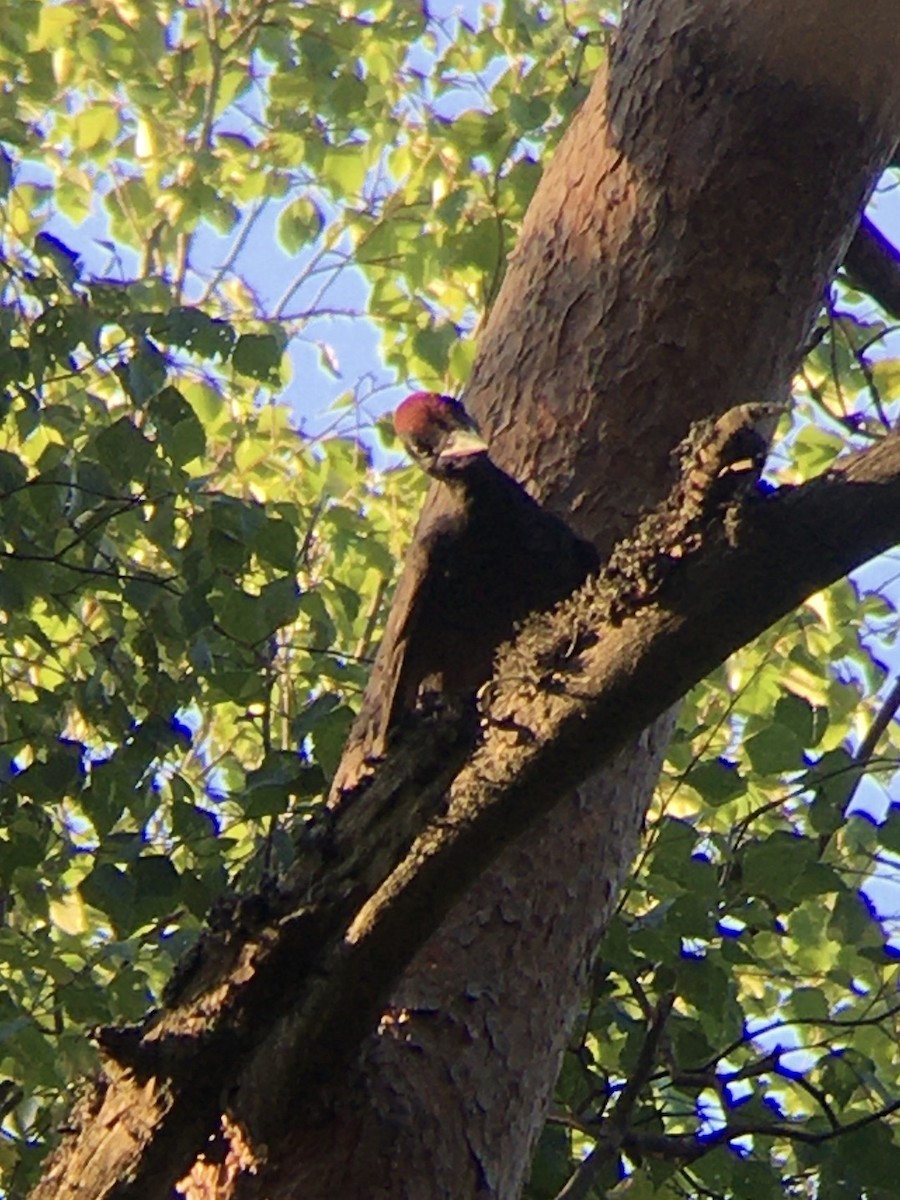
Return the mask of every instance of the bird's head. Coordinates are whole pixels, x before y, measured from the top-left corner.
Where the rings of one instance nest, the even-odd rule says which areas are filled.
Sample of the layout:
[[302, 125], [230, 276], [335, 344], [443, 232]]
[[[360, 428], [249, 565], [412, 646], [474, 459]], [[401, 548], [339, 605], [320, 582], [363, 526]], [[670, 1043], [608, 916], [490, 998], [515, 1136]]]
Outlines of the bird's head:
[[451, 478], [479, 457], [487, 453], [488, 448], [472, 419], [457, 399], [429, 392], [417, 392], [407, 397], [394, 412], [394, 427], [407, 452], [426, 472], [439, 479]]

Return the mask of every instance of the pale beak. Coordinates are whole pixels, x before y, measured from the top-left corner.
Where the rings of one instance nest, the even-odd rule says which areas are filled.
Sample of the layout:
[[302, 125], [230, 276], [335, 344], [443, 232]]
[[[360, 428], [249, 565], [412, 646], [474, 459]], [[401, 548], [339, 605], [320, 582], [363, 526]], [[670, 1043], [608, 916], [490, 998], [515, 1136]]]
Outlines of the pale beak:
[[448, 436], [438, 456], [437, 461], [437, 466], [450, 465], [459, 461], [488, 451], [488, 445], [475, 429], [461, 428], [452, 431]]

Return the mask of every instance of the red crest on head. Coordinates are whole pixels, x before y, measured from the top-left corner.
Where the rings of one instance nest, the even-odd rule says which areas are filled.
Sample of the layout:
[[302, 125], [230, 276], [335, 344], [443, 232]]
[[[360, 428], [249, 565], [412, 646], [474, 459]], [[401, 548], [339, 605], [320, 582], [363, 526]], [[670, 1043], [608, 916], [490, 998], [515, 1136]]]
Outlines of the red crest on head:
[[396, 433], [402, 439], [421, 437], [436, 423], [439, 425], [446, 424], [447, 417], [455, 414], [458, 404], [453, 398], [435, 393], [422, 391], [411, 394], [396, 408], [393, 419]]

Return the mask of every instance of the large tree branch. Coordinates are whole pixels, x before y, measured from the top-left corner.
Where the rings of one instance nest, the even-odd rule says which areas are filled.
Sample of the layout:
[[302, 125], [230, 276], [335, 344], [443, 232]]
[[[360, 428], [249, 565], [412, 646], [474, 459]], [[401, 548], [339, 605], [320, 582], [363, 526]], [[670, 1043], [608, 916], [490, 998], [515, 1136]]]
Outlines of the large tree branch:
[[[543, 174], [485, 327], [466, 389], [466, 405], [488, 432], [496, 461], [607, 553], [633, 527], [636, 513], [663, 497], [671, 484], [666, 455], [694, 420], [719, 413], [745, 396], [782, 400], [858, 214], [897, 140], [899, 24], [888, 0], [864, 1], [865, 18], [830, 27], [822, 5], [813, 23], [806, 8], [781, 0], [643, 0], [627, 7], [615, 48]], [[392, 996], [404, 1018], [367, 1041], [364, 1076], [349, 1071], [330, 1132], [348, 1146], [364, 1131], [374, 1150], [342, 1173], [330, 1147], [307, 1136], [288, 1159], [320, 1200], [337, 1190], [360, 1200], [377, 1183], [386, 1193], [518, 1195], [572, 1024], [581, 1010], [586, 970], [635, 850], [638, 832], [659, 768], [670, 718], [665, 716], [515, 843], [477, 882], [418, 956]]]
[[[533, 619], [500, 658], [494, 680], [480, 696], [480, 730], [476, 738], [466, 714], [426, 720], [397, 745], [370, 787], [318, 827], [289, 886], [245, 898], [222, 915], [174, 986], [168, 1007], [141, 1028], [103, 1038], [108, 1059], [102, 1083], [81, 1108], [82, 1131], [63, 1144], [34, 1195], [40, 1198], [156, 1197], [185, 1171], [228, 1106], [262, 1142], [277, 1137], [284, 1104], [315, 1111], [328, 1100], [324, 1086], [378, 1020], [394, 982], [455, 901], [498, 853], [576, 784], [723, 660], [811, 594], [900, 540], [900, 434], [806, 485], [759, 495], [710, 515], [708, 488], [697, 498], [692, 472], [682, 478], [676, 497], [644, 521], [602, 574], [552, 614]], [[698, 460], [715, 489], [724, 476], [702, 447]]]
[[900, 318], [900, 252], [881, 232], [868, 217], [864, 216], [847, 250], [844, 265], [851, 282], [868, 294], [891, 316]]

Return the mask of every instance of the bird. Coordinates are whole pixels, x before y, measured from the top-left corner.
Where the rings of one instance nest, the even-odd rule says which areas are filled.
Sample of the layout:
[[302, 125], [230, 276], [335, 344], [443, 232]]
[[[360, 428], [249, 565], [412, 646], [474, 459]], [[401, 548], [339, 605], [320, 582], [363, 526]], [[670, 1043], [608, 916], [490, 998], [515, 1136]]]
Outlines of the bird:
[[359, 712], [353, 724], [332, 787], [332, 797], [354, 789], [384, 754], [394, 733], [425, 699], [473, 696], [490, 677], [497, 647], [512, 637], [517, 624], [532, 612], [549, 610], [573, 592], [600, 567], [596, 547], [573, 532], [566, 522], [541, 506], [520, 483], [491, 461], [487, 442], [459, 399], [421, 390], [408, 396], [394, 412], [394, 432], [413, 461], [439, 484], [437, 503], [426, 506], [409, 550]]

